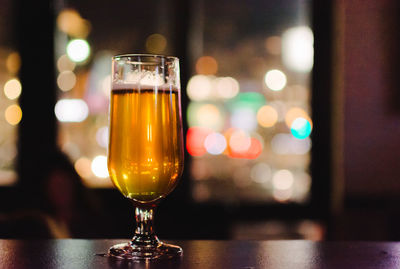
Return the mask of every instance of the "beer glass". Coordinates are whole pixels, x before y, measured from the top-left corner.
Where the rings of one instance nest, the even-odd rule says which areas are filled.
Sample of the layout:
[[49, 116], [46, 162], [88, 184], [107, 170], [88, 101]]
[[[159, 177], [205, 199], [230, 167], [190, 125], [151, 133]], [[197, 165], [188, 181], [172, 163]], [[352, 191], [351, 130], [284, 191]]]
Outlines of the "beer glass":
[[171, 258], [182, 255], [182, 249], [178, 246], [167, 244], [160, 241], [155, 234], [153, 228], [153, 215], [158, 202], [168, 195], [175, 187], [183, 172], [183, 139], [180, 96], [179, 58], [158, 55], [132, 54], [114, 56], [112, 60], [112, 85], [110, 101], [109, 129], [108, 168], [112, 182], [123, 195], [134, 203], [135, 207], [136, 229], [133, 237], [130, 242], [112, 246], [109, 251], [109, 256], [125, 259], [148, 259]]

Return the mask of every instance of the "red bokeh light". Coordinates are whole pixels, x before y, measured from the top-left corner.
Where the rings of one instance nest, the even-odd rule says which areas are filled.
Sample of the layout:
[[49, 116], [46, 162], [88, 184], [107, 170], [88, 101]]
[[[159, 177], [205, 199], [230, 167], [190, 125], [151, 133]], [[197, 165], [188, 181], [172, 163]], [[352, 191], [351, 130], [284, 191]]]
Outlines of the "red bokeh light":
[[189, 154], [193, 156], [200, 156], [204, 155], [207, 151], [204, 145], [205, 138], [213, 131], [211, 130], [206, 128], [198, 127], [192, 127], [188, 129], [186, 137], [186, 148]]

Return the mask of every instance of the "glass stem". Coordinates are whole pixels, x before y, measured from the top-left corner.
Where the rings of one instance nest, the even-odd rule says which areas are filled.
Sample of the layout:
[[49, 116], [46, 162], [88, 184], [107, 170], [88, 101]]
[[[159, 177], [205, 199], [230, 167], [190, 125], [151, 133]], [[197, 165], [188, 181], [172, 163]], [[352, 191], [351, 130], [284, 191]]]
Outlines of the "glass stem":
[[136, 227], [135, 234], [132, 240], [132, 244], [138, 246], [149, 247], [153, 247], [159, 244], [159, 240], [155, 234], [153, 228], [153, 224], [154, 208], [136, 207], [135, 210]]

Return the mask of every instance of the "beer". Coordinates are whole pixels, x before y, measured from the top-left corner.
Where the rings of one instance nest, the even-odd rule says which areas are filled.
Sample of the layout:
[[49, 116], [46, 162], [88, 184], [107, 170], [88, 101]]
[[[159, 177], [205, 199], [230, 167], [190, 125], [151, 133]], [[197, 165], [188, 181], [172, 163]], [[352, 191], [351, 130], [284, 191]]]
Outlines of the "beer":
[[118, 88], [111, 91], [109, 152], [108, 157], [108, 167], [110, 176], [115, 186], [128, 198], [140, 203], [152, 203], [164, 197], [174, 189], [183, 170], [183, 142], [178, 90], [174, 89], [158, 89], [148, 88], [136, 89], [132, 87], [122, 89]]

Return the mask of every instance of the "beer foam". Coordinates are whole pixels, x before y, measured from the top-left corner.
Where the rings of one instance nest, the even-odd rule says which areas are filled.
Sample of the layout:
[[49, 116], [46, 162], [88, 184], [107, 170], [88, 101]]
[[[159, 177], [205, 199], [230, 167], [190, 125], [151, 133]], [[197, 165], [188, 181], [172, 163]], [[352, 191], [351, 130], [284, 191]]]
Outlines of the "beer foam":
[[117, 80], [113, 81], [112, 85], [112, 89], [141, 88], [156, 88], [158, 89], [169, 90], [176, 87], [170, 87], [173, 85], [166, 80], [164, 80], [162, 76], [158, 74], [154, 74], [153, 72], [132, 72], [127, 75], [123, 80]]

